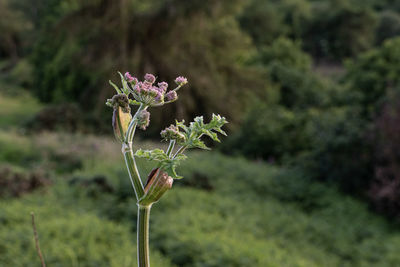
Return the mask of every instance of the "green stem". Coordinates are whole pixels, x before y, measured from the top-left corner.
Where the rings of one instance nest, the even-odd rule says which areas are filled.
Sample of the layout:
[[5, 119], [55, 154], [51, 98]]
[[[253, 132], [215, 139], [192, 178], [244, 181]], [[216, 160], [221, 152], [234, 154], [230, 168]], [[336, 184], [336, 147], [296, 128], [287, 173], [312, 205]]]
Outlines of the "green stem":
[[179, 154], [184, 152], [184, 150], [188, 147], [184, 146], [181, 146], [174, 155], [173, 158], [173, 159]]
[[145, 206], [138, 205], [137, 231], [137, 251], [138, 263], [138, 267], [150, 267], [149, 246], [149, 221], [150, 215], [151, 205]]
[[170, 140], [169, 146], [166, 153], [169, 158], [172, 152], [176, 141], [174, 140]]
[[135, 114], [132, 119], [127, 131], [125, 141], [126, 144], [132, 143], [136, 128], [137, 124], [137, 122], [136, 120], [139, 113], [143, 110], [147, 109], [147, 106], [144, 106], [142, 103], [137, 110]]
[[128, 171], [131, 182], [134, 189], [137, 201], [144, 195], [144, 189], [136, 163], [133, 151], [133, 139], [135, 132], [137, 124], [136, 120], [138, 115], [141, 111], [146, 109], [147, 107], [141, 104], [133, 117], [129, 126], [126, 134], [125, 141], [123, 144], [122, 151], [124, 155], [125, 161]]
[[136, 198], [138, 201], [144, 194], [144, 188], [141, 180], [139, 174], [133, 153], [132, 149], [126, 146], [125, 147], [125, 151], [123, 151], [126, 165], [128, 170], [129, 175], [133, 188], [135, 192]]

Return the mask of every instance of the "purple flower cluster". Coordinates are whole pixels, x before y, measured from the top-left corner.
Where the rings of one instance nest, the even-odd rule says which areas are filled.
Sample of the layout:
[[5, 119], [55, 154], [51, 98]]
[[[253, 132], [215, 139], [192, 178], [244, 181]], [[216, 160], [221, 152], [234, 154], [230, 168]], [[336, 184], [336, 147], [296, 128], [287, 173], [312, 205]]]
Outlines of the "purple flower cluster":
[[175, 101], [178, 97], [176, 91], [178, 89], [183, 85], [187, 83], [187, 78], [180, 76], [175, 79], [175, 81], [179, 86], [173, 90], [167, 92], [168, 84], [167, 82], [160, 82], [155, 86], [156, 77], [152, 74], [147, 73], [144, 77], [144, 81], [139, 81], [128, 72], [123, 76], [130, 86], [134, 97], [137, 101], [146, 105], [160, 105], [166, 102], [171, 102]]

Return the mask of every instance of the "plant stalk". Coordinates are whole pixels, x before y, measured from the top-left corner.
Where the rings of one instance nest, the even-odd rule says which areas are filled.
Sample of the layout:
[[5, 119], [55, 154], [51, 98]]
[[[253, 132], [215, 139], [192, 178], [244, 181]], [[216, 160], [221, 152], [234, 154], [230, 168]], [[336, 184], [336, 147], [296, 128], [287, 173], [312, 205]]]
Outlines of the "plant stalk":
[[[139, 201], [143, 196], [145, 194], [144, 189], [136, 163], [133, 148], [133, 140], [137, 124], [136, 120], [139, 113], [147, 108], [146, 106], [140, 105], [133, 118], [128, 128], [126, 135], [125, 142], [123, 143], [122, 150], [125, 160], [131, 182], [134, 189], [137, 201]], [[138, 204], [137, 227], [137, 253], [138, 267], [150, 267], [149, 246], [149, 221], [151, 205], [143, 206]]]
[[128, 171], [131, 182], [134, 189], [137, 201], [144, 195], [144, 189], [136, 163], [133, 151], [133, 139], [135, 132], [137, 124], [136, 120], [139, 113], [143, 110], [147, 108], [146, 106], [140, 105], [133, 118], [128, 128], [126, 135], [125, 141], [122, 146], [122, 152], [124, 155], [125, 161]]
[[139, 174], [133, 153], [132, 149], [131, 147], [123, 146], [123, 152], [130, 179], [136, 196], [136, 199], [139, 200], [144, 194], [144, 188], [141, 180]]
[[151, 205], [145, 206], [138, 205], [137, 229], [137, 249], [138, 267], [150, 267], [149, 246], [149, 221], [150, 215]]
[[175, 142], [176, 142], [175, 140], [171, 140], [166, 153], [168, 156], [169, 158], [174, 148]]

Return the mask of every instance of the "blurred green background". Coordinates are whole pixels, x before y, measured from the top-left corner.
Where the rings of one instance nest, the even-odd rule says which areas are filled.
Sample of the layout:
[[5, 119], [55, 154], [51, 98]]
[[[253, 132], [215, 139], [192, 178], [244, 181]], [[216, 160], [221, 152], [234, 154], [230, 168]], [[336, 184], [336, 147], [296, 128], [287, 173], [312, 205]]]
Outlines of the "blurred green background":
[[[41, 246], [48, 266], [135, 266], [136, 206], [118, 142], [112, 137], [111, 118], [112, 112], [104, 103], [114, 92], [107, 80], [119, 81], [117, 71], [129, 71], [140, 79], [147, 72], [155, 74], [160, 80], [171, 81], [179, 75], [187, 76], [189, 84], [180, 90], [179, 101], [164, 107], [151, 109], [151, 125], [146, 132], [138, 131], [139, 144], [146, 148], [159, 146], [159, 132], [176, 119], [189, 121], [195, 116], [203, 114], [208, 120], [212, 113], [219, 113], [228, 119], [228, 136], [210, 152], [188, 151], [189, 158], [178, 170], [185, 178], [174, 183], [174, 188], [152, 209], [150, 242], [153, 266], [307, 266], [400, 266], [400, 0], [137, 0], [0, 0], [0, 266], [39, 266], [31, 230], [30, 211], [35, 212]], [[140, 161], [142, 177], [153, 167], [148, 162]]]

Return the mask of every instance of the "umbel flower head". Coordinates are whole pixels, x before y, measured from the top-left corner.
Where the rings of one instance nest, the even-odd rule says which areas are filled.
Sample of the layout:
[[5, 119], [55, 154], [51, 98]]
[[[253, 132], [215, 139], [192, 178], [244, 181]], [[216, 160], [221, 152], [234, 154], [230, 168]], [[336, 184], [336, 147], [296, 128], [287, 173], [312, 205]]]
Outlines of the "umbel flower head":
[[178, 98], [177, 92], [183, 85], [187, 84], [187, 78], [180, 76], [175, 79], [175, 83], [177, 84], [177, 87], [173, 89], [168, 91], [168, 83], [164, 81], [156, 83], [156, 79], [155, 75], [149, 73], [145, 74], [144, 78], [141, 82], [135, 77], [128, 72], [123, 75], [120, 73], [121, 78], [122, 88], [120, 88], [116, 85], [110, 81], [110, 83], [116, 90], [118, 94], [124, 94], [129, 97], [130, 97], [129, 102], [131, 104], [138, 105], [142, 104], [145, 106], [159, 106], [176, 101]]

